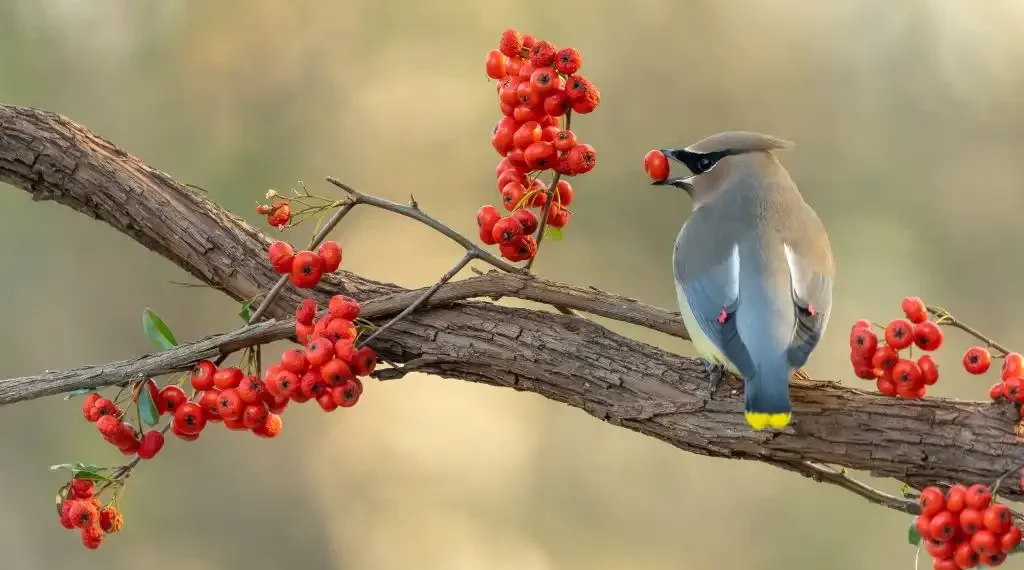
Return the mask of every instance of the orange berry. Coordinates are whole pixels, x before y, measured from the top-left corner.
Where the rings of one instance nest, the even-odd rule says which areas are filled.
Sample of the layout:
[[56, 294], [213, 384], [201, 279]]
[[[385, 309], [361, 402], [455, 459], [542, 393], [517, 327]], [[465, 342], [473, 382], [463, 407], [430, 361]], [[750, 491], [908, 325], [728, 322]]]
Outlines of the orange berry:
[[987, 529], [999, 535], [1008, 532], [1013, 524], [1012, 513], [1009, 508], [1002, 504], [993, 504], [984, 510], [983, 517], [984, 524]]
[[968, 507], [962, 510], [959, 515], [959, 520], [961, 528], [967, 535], [971, 535], [984, 528], [983, 515], [983, 511], [978, 509]]
[[68, 517], [73, 523], [76, 528], [84, 528], [96, 525], [98, 518], [98, 510], [95, 505], [88, 501], [84, 500], [78, 500], [73, 502], [68, 512]]
[[577, 143], [577, 138], [574, 132], [570, 130], [559, 130], [552, 141], [556, 150], [563, 153], [572, 149]]
[[953, 559], [956, 563], [958, 567], [965, 570], [973, 568], [979, 565], [981, 561], [979, 554], [973, 550], [969, 541], [963, 541], [956, 546]]
[[[991, 400], [998, 400], [1003, 398], [1004, 394], [1004, 387], [1003, 382], [999, 382], [990, 386], [988, 394]], [[1024, 408], [1021, 409], [1024, 411]]]
[[1002, 385], [1003, 396], [1010, 401], [1019, 402], [1024, 400], [1024, 390], [1022, 390], [1022, 382], [1020, 378], [1014, 377], [1010, 377], [1005, 380]]
[[534, 43], [530, 50], [529, 64], [536, 68], [549, 66], [554, 62], [557, 51], [554, 45], [550, 42], [543, 40], [539, 40]]
[[961, 570], [955, 561], [951, 558], [937, 559], [933, 560], [933, 570]]
[[265, 438], [274, 438], [279, 434], [283, 426], [282, 419], [280, 415], [272, 413], [268, 413], [264, 422], [264, 423], [257, 427], [252, 429], [252, 432], [258, 436]]
[[498, 50], [491, 50], [487, 52], [486, 63], [486, 72], [489, 77], [493, 79], [502, 79], [506, 74], [506, 58], [504, 54]]
[[240, 416], [237, 418], [227, 419], [226, 417], [224, 420], [224, 426], [228, 429], [234, 431], [246, 431], [250, 429], [245, 425]]
[[321, 379], [329, 386], [343, 385], [348, 379], [352, 378], [353, 374], [350, 368], [344, 361], [337, 359], [333, 359], [322, 366], [320, 370]]
[[888, 396], [893, 396], [897, 395], [898, 389], [895, 381], [892, 379], [891, 374], [880, 376], [876, 381], [876, 387], [881, 394]]
[[360, 306], [358, 302], [351, 297], [342, 295], [335, 295], [330, 300], [329, 307], [329, 311], [331, 315], [337, 318], [352, 321], [359, 317]]
[[361, 390], [353, 379], [350, 379], [343, 384], [332, 389], [332, 397], [335, 403], [340, 407], [350, 407], [356, 404], [361, 394]]
[[926, 540], [924, 541], [926, 551], [935, 559], [943, 559], [952, 558], [955, 549], [956, 543], [952, 541], [944, 541]]
[[983, 556], [1000, 552], [1000, 548], [999, 537], [990, 530], [984, 529], [978, 531], [971, 536], [970, 541], [971, 546], [974, 551]]
[[516, 30], [512, 28], [505, 30], [502, 34], [499, 44], [499, 49], [505, 56], [519, 58], [524, 47], [523, 42], [523, 36]]
[[959, 484], [954, 484], [947, 490], [946, 497], [946, 502], [945, 509], [953, 513], [960, 513], [966, 506], [966, 502], [967, 488]]
[[557, 117], [563, 116], [572, 108], [573, 104], [572, 100], [564, 89], [557, 89], [545, 98], [543, 104], [543, 110], [548, 116]]
[[1012, 551], [1020, 544], [1022, 535], [1020, 528], [1014, 525], [1005, 533], [1000, 536], [1000, 550], [1004, 553], [1008, 553]]
[[1010, 377], [1020, 377], [1024, 371], [1024, 355], [1014, 352], [1010, 353], [1004, 358], [1001, 370], [1001, 378], [1005, 380]]
[[552, 168], [557, 158], [557, 153], [551, 142], [539, 141], [533, 143], [524, 150], [524, 158], [528, 166], [533, 170], [544, 170]]
[[548, 94], [560, 88], [561, 86], [561, 79], [555, 70], [550, 67], [539, 67], [532, 72], [530, 79], [530, 84], [534, 91], [542, 98], [539, 103], [543, 105], [543, 99]]
[[323, 411], [327, 412], [331, 412], [337, 409], [337, 405], [334, 401], [332, 394], [330, 390], [323, 391], [323, 393], [316, 397], [316, 401]]
[[343, 361], [351, 366], [354, 363], [358, 353], [353, 343], [347, 339], [340, 339], [334, 344], [336, 358]]
[[312, 325], [318, 309], [318, 305], [315, 300], [307, 298], [300, 303], [296, 309], [296, 314], [295, 314], [297, 322], [304, 325]]
[[265, 403], [261, 401], [256, 403], [247, 405], [244, 410], [242, 417], [243, 424], [248, 428], [252, 429], [261, 426], [266, 420], [269, 412]]
[[582, 59], [579, 51], [573, 48], [565, 48], [556, 52], [554, 65], [558, 72], [567, 75], [571, 75], [577, 72], [580, 68], [582, 64]]
[[981, 556], [981, 561], [984, 567], [989, 568], [994, 568], [1000, 566], [1006, 559], [1006, 554], [999, 552], [993, 552]]
[[930, 531], [931, 516], [922, 513], [914, 518], [913, 521], [916, 529], [923, 539], [927, 540], [931, 540]]
[[370, 346], [364, 346], [357, 350], [355, 358], [352, 364], [352, 369], [356, 376], [367, 377], [372, 373], [376, 365], [377, 359], [376, 352]]
[[559, 180], [557, 184], [556, 183], [555, 195], [557, 199], [555, 203], [559, 204], [562, 208], [569, 206], [573, 200], [573, 190], [571, 184], [565, 180]]
[[[966, 500], [966, 507], [981, 510], [986, 508], [990, 505], [992, 496], [990, 488], [984, 484], [979, 483], [971, 486], [967, 489]], [[979, 550], [980, 554], [984, 552]]]

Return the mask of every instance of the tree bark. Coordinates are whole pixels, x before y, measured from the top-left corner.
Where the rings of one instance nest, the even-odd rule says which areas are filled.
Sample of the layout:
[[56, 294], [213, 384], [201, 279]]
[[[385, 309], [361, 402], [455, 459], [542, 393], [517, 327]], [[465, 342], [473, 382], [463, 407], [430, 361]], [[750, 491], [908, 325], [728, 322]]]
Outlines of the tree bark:
[[[744, 424], [741, 384], [731, 377], [713, 400], [706, 399], [707, 381], [700, 363], [620, 335], [583, 318], [498, 305], [492, 302], [456, 300], [472, 296], [508, 296], [531, 299], [594, 313], [685, 338], [685, 330], [677, 315], [624, 297], [524, 276], [490, 274], [444, 286], [426, 309], [403, 320], [372, 343], [382, 356], [411, 370], [531, 392], [579, 408], [597, 418], [663, 440], [683, 450], [709, 456], [756, 460], [792, 470], [800, 460], [839, 465], [919, 485], [942, 481], [987, 483], [1024, 462], [1024, 450], [1014, 429], [1020, 418], [1011, 404], [976, 403], [937, 398], [902, 401], [825, 382], [793, 381], [794, 424], [782, 433], [754, 433]], [[238, 301], [269, 290], [277, 279], [264, 255], [271, 238], [193, 190], [63, 116], [29, 108], [0, 105], [0, 180], [28, 192], [35, 201], [51, 200], [103, 221]], [[221, 337], [130, 362], [135, 368], [111, 365], [0, 382], [0, 404], [81, 388], [123, 382], [126, 374], [187, 367], [190, 362], [238, 346], [238, 331]], [[324, 302], [333, 294], [348, 294], [372, 307], [372, 299], [388, 298], [372, 314], [382, 318], [402, 310], [401, 300], [415, 297], [396, 285], [377, 282], [348, 272], [338, 272], [309, 292], [287, 286], [268, 312], [283, 321], [261, 325], [260, 332], [288, 336], [288, 317], [305, 294]], [[1020, 500], [1020, 485], [1005, 485], [1001, 494]], [[384, 377], [401, 375], [385, 368]]]

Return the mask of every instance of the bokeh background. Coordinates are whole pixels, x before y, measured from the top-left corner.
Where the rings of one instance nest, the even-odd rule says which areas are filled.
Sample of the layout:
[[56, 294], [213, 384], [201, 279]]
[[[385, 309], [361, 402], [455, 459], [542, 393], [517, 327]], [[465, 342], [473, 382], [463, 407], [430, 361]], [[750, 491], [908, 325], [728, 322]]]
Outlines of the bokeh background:
[[[269, 187], [286, 189], [303, 179], [315, 193], [332, 194], [322, 177], [335, 174], [364, 191], [400, 200], [413, 191], [422, 206], [471, 236], [478, 205], [497, 202], [489, 135], [499, 111], [482, 60], [508, 25], [583, 51], [585, 72], [603, 90], [600, 110], [575, 122], [577, 134], [599, 150], [599, 167], [576, 182], [575, 216], [562, 243], [546, 243], [535, 268], [546, 277], [623, 293], [666, 308], [675, 302], [668, 266], [672, 242], [690, 207], [684, 194], [647, 186], [640, 159], [649, 148], [687, 144], [714, 132], [737, 129], [763, 131], [798, 142], [782, 158], [830, 231], [839, 270], [833, 326], [809, 367], [814, 376], [855, 382], [846, 364], [848, 323], [859, 317], [894, 317], [904, 294], [917, 294], [948, 307], [1007, 344], [1024, 347], [1019, 317], [1024, 163], [1024, 5], [1017, 0], [956, 1], [654, 0], [569, 2], [411, 1], [0, 0], [0, 101], [59, 111], [259, 224], [252, 206]], [[14, 570], [63, 568], [457, 570], [808, 568], [912, 568], [914, 551], [905, 541], [908, 519], [836, 489], [760, 465], [696, 457], [533, 395], [414, 375], [385, 385], [370, 383], [359, 406], [328, 416], [309, 406], [290, 409], [282, 437], [269, 441], [213, 429], [195, 446], [171, 441], [158, 460], [141, 468], [127, 490], [125, 530], [96, 552], [83, 552], [76, 535], [59, 528], [51, 504], [61, 477], [46, 466], [69, 461], [112, 463], [121, 460], [81, 419], [78, 403], [52, 398], [2, 408], [0, 421], [0, 568]], [[9, 377], [131, 357], [150, 351], [140, 326], [140, 311], [150, 305], [186, 340], [238, 326], [237, 305], [214, 291], [176, 286], [190, 276], [108, 227], [53, 203], [32, 203], [25, 192], [4, 186], [0, 195], [0, 293], [7, 301], [0, 317], [0, 376]], [[349, 270], [414, 287], [430, 282], [461, 255], [457, 247], [411, 222], [381, 212], [358, 210], [337, 231]], [[948, 372], [934, 394], [984, 399], [987, 384], [954, 369], [969, 341], [955, 336], [940, 359]], [[621, 328], [651, 343], [689, 353], [685, 342]]]

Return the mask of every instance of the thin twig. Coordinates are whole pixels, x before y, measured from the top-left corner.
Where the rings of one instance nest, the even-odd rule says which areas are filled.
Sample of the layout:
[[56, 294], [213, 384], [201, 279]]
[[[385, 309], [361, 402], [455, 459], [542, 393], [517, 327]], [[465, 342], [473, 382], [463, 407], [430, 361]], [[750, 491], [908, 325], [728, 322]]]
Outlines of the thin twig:
[[[315, 236], [310, 246], [311, 249], [319, 246], [327, 236], [354, 207], [356, 203], [350, 202], [336, 211], [328, 221]], [[289, 275], [282, 275], [267, 295], [260, 304], [249, 320], [250, 324], [257, 322], [265, 313], [287, 283], [289, 279]]]
[[1001, 474], [990, 486], [992, 495], [995, 496], [997, 493], [1004, 480], [1009, 476], [1016, 473], [1021, 473], [1022, 470], [1024, 470], [1024, 464], [1021, 464]]
[[[540, 219], [540, 223], [537, 232], [537, 249], [533, 257], [532, 256], [525, 267], [526, 271], [530, 272], [533, 264], [540, 251], [540, 246], [542, 242], [547, 224], [548, 215], [553, 203], [555, 189], [561, 177], [561, 173], [559, 172], [554, 175], [551, 183], [545, 192], [547, 199], [544, 205]], [[566, 111], [566, 120], [565, 129], [568, 130], [571, 126], [571, 122], [572, 110]]]
[[864, 483], [847, 476], [844, 472], [808, 461], [790, 463], [791, 469], [818, 481], [823, 481], [831, 483], [850, 491], [864, 498], [870, 502], [898, 511], [914, 515], [919, 514], [920, 510], [918, 502], [898, 497], [874, 488]]
[[352, 200], [351, 204], [364, 204], [402, 215], [413, 219], [422, 223], [444, 235], [459, 244], [467, 251], [473, 252], [475, 257], [497, 268], [510, 273], [523, 274], [527, 272], [522, 269], [514, 266], [489, 253], [432, 216], [425, 213], [416, 206], [403, 205], [387, 200], [364, 194], [347, 185], [333, 177], [329, 177], [325, 180], [346, 192]]
[[377, 329], [370, 335], [359, 343], [357, 348], [361, 348], [369, 343], [391, 327], [416, 310], [434, 295], [439, 288], [449, 281], [472, 260], [476, 257], [476, 253], [471, 250], [467, 250], [463, 257], [433, 285], [428, 289], [417, 299], [389, 321]]
[[961, 330], [987, 345], [987, 347], [992, 348], [1000, 352], [1002, 356], [1009, 355], [1011, 351], [1001, 344], [985, 335], [976, 329], [959, 320], [946, 310], [940, 307], [934, 306], [926, 306], [927, 311], [936, 317], [936, 324], [948, 325]]

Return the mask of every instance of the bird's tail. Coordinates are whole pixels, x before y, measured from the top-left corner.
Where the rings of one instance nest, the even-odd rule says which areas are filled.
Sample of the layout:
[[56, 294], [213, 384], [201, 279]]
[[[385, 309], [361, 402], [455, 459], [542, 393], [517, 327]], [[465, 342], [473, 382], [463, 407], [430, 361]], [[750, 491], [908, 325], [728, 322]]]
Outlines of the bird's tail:
[[791, 407], [789, 391], [790, 368], [783, 352], [776, 357], [765, 358], [755, 363], [756, 373], [745, 380], [745, 416], [748, 423], [753, 429], [759, 431], [766, 428], [781, 429], [787, 427], [791, 420]]

